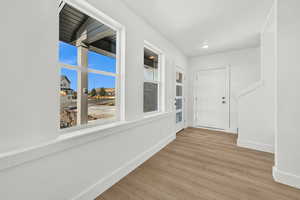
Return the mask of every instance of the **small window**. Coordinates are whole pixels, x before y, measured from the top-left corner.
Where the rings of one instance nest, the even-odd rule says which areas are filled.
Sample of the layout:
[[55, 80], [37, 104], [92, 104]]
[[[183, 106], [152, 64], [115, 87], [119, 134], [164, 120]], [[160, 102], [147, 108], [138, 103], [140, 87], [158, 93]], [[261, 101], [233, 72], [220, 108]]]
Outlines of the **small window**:
[[144, 49], [144, 100], [143, 109], [145, 113], [159, 111], [160, 103], [160, 99], [161, 79], [160, 81], [161, 73], [160, 75], [161, 69], [161, 55], [150, 48], [146, 47]]
[[182, 78], [183, 80], [182, 73], [180, 72], [176, 72], [176, 82], [178, 83], [182, 83]]
[[66, 3], [61, 5], [59, 17], [59, 60], [61, 69], [60, 80], [60, 128], [63, 129], [86, 124], [96, 121], [105, 123], [119, 119], [120, 102], [117, 98], [119, 95], [120, 71], [117, 64], [118, 54], [117, 46], [119, 38], [117, 31]]

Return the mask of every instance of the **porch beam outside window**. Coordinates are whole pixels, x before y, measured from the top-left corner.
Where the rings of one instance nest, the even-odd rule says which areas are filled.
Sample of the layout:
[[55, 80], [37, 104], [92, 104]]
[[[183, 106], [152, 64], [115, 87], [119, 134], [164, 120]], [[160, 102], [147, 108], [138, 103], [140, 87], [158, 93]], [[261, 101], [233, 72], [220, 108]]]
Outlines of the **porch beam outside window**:
[[[88, 122], [88, 74], [87, 70], [78, 70], [78, 85], [77, 104], [77, 112], [78, 110], [77, 117], [77, 123], [78, 125], [83, 124], [87, 124]], [[83, 45], [79, 45], [78, 48], [78, 64], [81, 68], [86, 69], [88, 68], [88, 48]]]

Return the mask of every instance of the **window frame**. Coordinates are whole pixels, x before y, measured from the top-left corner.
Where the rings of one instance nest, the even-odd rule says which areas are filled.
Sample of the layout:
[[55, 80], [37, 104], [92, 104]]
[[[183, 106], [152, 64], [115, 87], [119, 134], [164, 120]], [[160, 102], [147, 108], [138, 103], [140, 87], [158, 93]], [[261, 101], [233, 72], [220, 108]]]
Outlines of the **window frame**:
[[[60, 128], [58, 123], [59, 132], [63, 133], [67, 133], [78, 130], [82, 129], [96, 126], [100, 126], [110, 124], [117, 122], [121, 122], [125, 120], [125, 63], [125, 53], [126, 43], [125, 26], [124, 26], [107, 15], [95, 8], [95, 7], [84, 1], [68, 0], [60, 0], [58, 3], [58, 17], [64, 5], [67, 4], [77, 9], [83, 13], [94, 19], [107, 26], [116, 32], [116, 72], [114, 73], [90, 68], [77, 65], [72, 65], [64, 63], [58, 62], [58, 67], [59, 71], [63, 68], [69, 69], [78, 71], [76, 73], [83, 72], [92, 73], [114, 77], [115, 77], [115, 91], [116, 117], [112, 119], [98, 120], [90, 121], [85, 124], [77, 124], [76, 126], [63, 129]], [[77, 86], [77, 90], [82, 87]], [[58, 44], [60, 42], [58, 39]], [[88, 111], [86, 114], [88, 115]]]
[[[162, 50], [161, 50], [151, 43], [145, 40], [144, 43], [143, 54], [145, 50], [145, 48], [149, 50], [158, 55], [158, 69], [157, 74], [158, 72], [157, 81], [151, 80], [147, 80], [145, 79], [144, 70], [144, 55], [143, 58], [143, 106], [143, 113], [145, 117], [165, 112], [165, 55]], [[144, 112], [144, 85], [146, 82], [151, 83], [157, 84], [158, 88], [158, 92], [157, 99], [158, 97], [157, 104], [158, 102], [157, 108], [158, 109], [154, 111]]]

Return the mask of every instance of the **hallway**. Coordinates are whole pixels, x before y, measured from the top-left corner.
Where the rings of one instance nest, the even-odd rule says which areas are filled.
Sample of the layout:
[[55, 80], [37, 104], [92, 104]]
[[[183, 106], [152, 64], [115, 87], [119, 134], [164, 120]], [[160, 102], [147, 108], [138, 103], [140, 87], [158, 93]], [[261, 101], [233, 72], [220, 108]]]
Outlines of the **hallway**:
[[215, 199], [222, 200], [270, 200], [300, 200], [300, 190], [274, 182], [272, 176], [273, 154], [240, 148], [236, 146], [236, 135], [213, 131], [192, 128], [188, 128], [177, 135], [177, 139], [147, 161], [111, 188], [98, 197], [97, 200], [150, 200], [154, 199], [169, 200], [211, 200]]

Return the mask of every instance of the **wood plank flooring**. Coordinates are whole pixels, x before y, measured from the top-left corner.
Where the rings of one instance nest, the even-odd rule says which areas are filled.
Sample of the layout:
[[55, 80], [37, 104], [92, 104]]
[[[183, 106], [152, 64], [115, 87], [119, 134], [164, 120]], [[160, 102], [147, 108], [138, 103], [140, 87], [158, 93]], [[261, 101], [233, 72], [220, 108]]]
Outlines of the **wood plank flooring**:
[[232, 134], [227, 134], [221, 132], [189, 128], [180, 133], [175, 141], [170, 144], [112, 187], [97, 198], [97, 200], [300, 200], [300, 190], [274, 182], [272, 178], [273, 154], [236, 147], [236, 136]]

